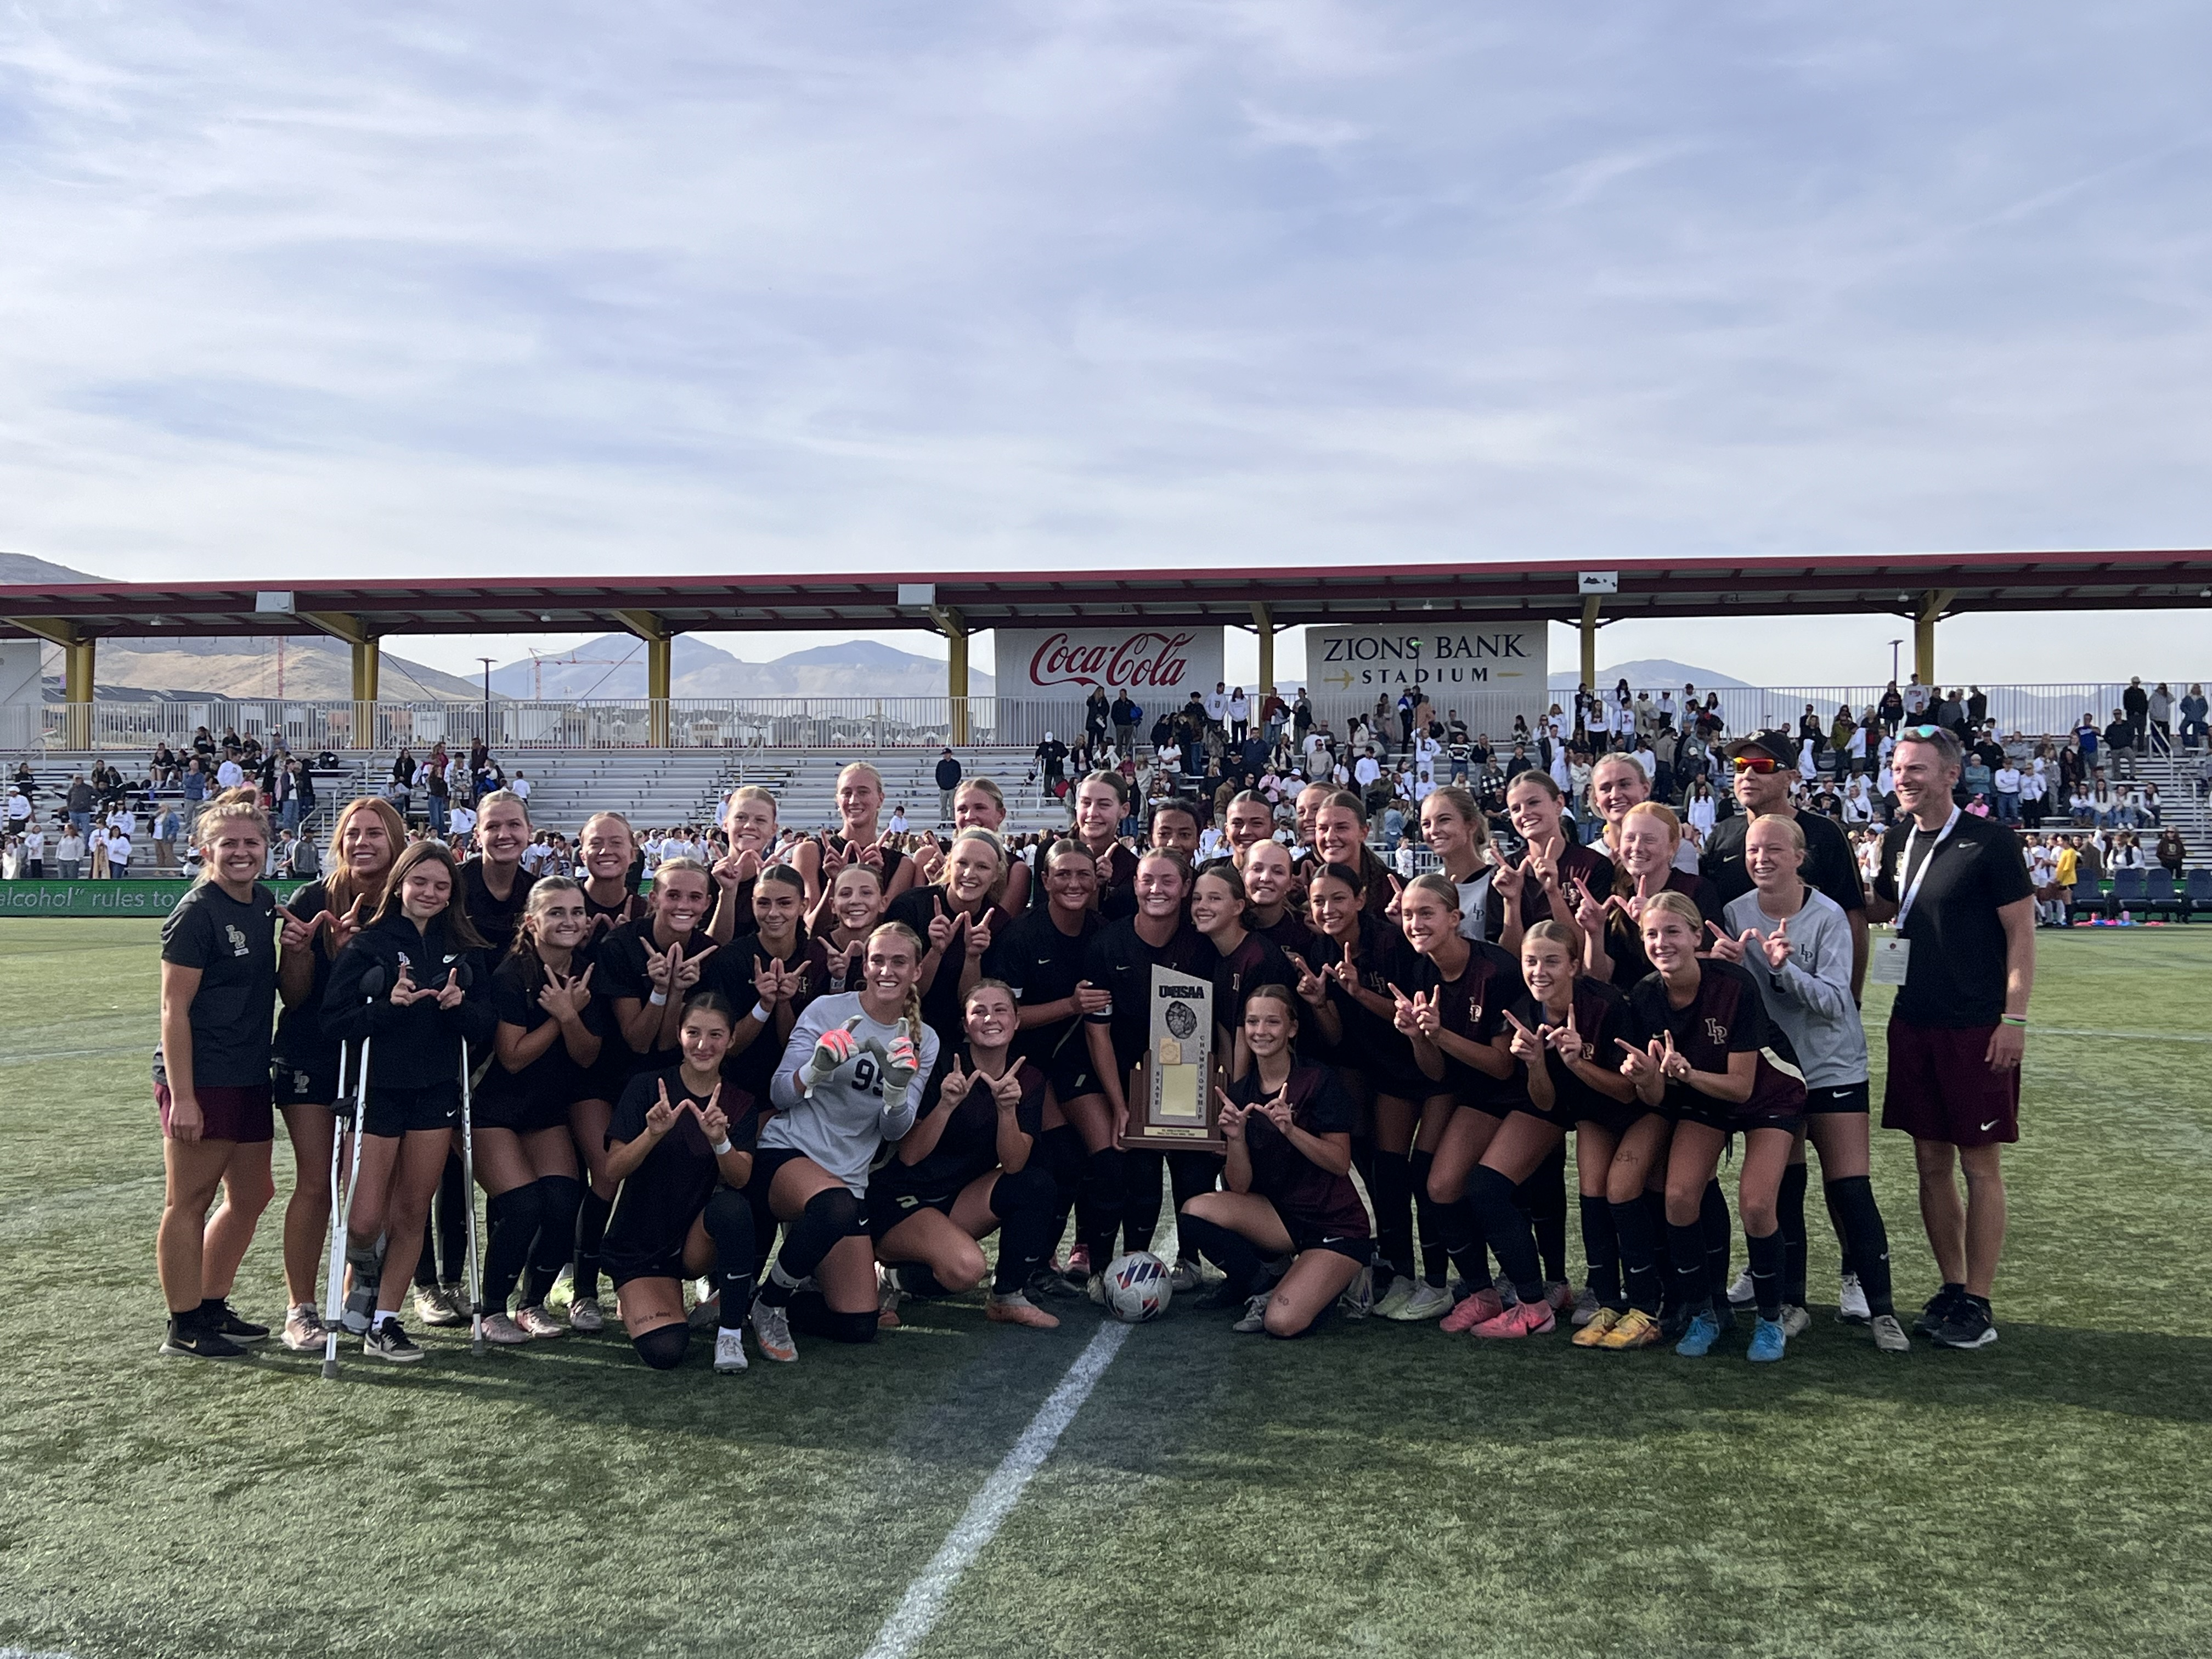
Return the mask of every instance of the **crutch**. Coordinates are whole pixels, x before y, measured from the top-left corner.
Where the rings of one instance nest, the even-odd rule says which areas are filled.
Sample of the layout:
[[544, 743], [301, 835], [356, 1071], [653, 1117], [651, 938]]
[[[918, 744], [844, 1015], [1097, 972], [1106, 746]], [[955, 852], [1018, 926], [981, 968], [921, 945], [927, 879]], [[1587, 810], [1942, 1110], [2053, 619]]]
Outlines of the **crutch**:
[[[338, 1375], [337, 1346], [343, 1317], [345, 1259], [351, 1206], [357, 1186], [372, 1038], [364, 1035], [351, 1094], [345, 1088], [349, 1045], [341, 1042], [337, 1095], [333, 1103], [334, 1119], [331, 1174], [331, 1215], [325, 1303], [325, 1349], [321, 1376], [329, 1380]], [[362, 983], [365, 1000], [372, 1002], [384, 989], [384, 969], [374, 964], [364, 973]], [[338, 1177], [344, 1123], [350, 1117], [353, 1127], [353, 1149], [342, 1194]]]
[[[471, 1352], [480, 1355], [484, 1352], [483, 1313], [482, 1303], [476, 1192], [473, 1177], [471, 1067], [467, 1041], [463, 1039], [459, 1057], [465, 1192], [467, 1211]], [[465, 960], [458, 966], [458, 982], [465, 991], [472, 984], [471, 964]]]

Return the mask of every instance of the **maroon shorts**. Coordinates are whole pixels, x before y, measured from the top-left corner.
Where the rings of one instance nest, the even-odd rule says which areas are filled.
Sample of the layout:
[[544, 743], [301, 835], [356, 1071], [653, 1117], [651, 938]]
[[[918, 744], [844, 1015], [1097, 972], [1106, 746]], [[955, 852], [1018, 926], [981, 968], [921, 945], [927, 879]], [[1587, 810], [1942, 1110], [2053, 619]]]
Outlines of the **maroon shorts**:
[[1995, 1026], [1958, 1029], [1924, 1026], [1893, 1019], [1887, 1028], [1887, 1069], [1881, 1127], [1906, 1132], [1916, 1139], [1969, 1147], [2018, 1141], [2019, 1069], [1993, 1071], [1984, 1058]]
[[[201, 1086], [195, 1094], [203, 1118], [202, 1139], [247, 1143], [272, 1141], [275, 1133], [271, 1085], [264, 1084], [248, 1086]], [[170, 1091], [167, 1084], [155, 1085], [155, 1103], [163, 1133], [167, 1134], [173, 1103]]]

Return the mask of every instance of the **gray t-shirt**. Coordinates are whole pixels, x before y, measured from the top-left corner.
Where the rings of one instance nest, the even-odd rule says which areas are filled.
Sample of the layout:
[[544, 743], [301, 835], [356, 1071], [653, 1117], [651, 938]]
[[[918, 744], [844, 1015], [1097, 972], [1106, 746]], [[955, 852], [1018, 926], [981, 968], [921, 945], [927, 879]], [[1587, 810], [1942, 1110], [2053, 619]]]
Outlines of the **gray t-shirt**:
[[[1869, 1073], [1864, 1028], [1851, 994], [1853, 946], [1848, 919], [1840, 905], [1809, 886], [1802, 908], [1787, 920], [1790, 958], [1778, 973], [1770, 968], [1763, 951], [1747, 947], [1743, 963], [1759, 984], [1767, 1012], [1789, 1036], [1808, 1088], [1832, 1088], [1867, 1081]], [[1775, 931], [1778, 921], [1762, 912], [1756, 889], [1728, 902], [1723, 910], [1726, 926], [1732, 937], [1751, 928], [1765, 938]]]

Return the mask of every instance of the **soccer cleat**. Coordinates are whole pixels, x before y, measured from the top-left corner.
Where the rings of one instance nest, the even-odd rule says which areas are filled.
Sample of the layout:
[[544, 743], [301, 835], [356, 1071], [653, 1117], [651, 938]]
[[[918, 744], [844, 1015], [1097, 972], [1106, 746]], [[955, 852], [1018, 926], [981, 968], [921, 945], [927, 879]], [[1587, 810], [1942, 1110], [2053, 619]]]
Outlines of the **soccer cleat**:
[[457, 1326], [466, 1322], [468, 1316], [459, 1308], [446, 1289], [439, 1286], [418, 1286], [414, 1291], [414, 1307], [419, 1322], [429, 1327], [447, 1328]]
[[902, 1323], [898, 1310], [903, 1293], [896, 1269], [878, 1264], [877, 1269], [879, 1295], [878, 1328], [898, 1328]]
[[1194, 1291], [1199, 1289], [1203, 1281], [1202, 1271], [1199, 1263], [1193, 1259], [1179, 1256], [1170, 1272], [1169, 1282], [1171, 1291], [1177, 1296]]
[[1365, 1319], [1372, 1312], [1373, 1297], [1372, 1266], [1362, 1266], [1352, 1282], [1339, 1297], [1338, 1308], [1350, 1319]]
[[572, 1329], [587, 1334], [597, 1334], [604, 1328], [605, 1316], [599, 1298], [593, 1297], [578, 1298], [572, 1301], [568, 1314], [568, 1322]]
[[1422, 1322], [1437, 1320], [1452, 1310], [1452, 1300], [1449, 1291], [1443, 1285], [1434, 1285], [1418, 1280], [1412, 1292], [1395, 1313], [1386, 1312], [1385, 1316], [1403, 1322]]
[[1864, 1323], [1870, 1318], [1871, 1311], [1868, 1298], [1856, 1273], [1846, 1273], [1842, 1276], [1838, 1315], [1838, 1322], [1850, 1323]]
[[1885, 1352], [1902, 1353], [1910, 1352], [1910, 1339], [1893, 1313], [1871, 1316], [1869, 1324], [1877, 1350]]
[[790, 1334], [787, 1316], [785, 1308], [757, 1300], [750, 1310], [750, 1317], [757, 1342], [764, 1358], [781, 1363], [793, 1362], [799, 1357]]
[[1078, 1285], [1086, 1284], [1092, 1275], [1092, 1267], [1088, 1246], [1079, 1243], [1069, 1250], [1062, 1275]]
[[1603, 1304], [1595, 1291], [1585, 1285], [1575, 1297], [1571, 1313], [1571, 1323], [1578, 1328], [1586, 1328], [1594, 1322], [1603, 1310]]
[[1728, 1289], [1726, 1294], [1728, 1303], [1734, 1307], [1749, 1306], [1755, 1302], [1756, 1293], [1752, 1273], [1747, 1267]]
[[318, 1311], [312, 1306], [302, 1304], [293, 1307], [288, 1313], [282, 1339], [286, 1348], [297, 1352], [320, 1352], [326, 1346], [327, 1330]]
[[1401, 1310], [1414, 1293], [1415, 1279], [1410, 1275], [1400, 1273], [1395, 1275], [1381, 1297], [1374, 1302], [1371, 1310], [1374, 1315], [1388, 1319], [1401, 1318]]
[[1933, 1340], [1953, 1310], [1954, 1303], [1965, 1296], [1964, 1286], [1946, 1285], [1927, 1303], [1911, 1327], [1912, 1334]]
[[195, 1358], [219, 1360], [240, 1359], [250, 1357], [248, 1350], [199, 1322], [195, 1315], [171, 1318], [159, 1351], [163, 1356]]
[[717, 1293], [708, 1295], [694, 1304], [687, 1316], [688, 1328], [695, 1330], [720, 1326], [720, 1298]]
[[1548, 1333], [1556, 1328], [1556, 1316], [1547, 1300], [1540, 1299], [1533, 1303], [1524, 1301], [1474, 1328], [1472, 1334], [1479, 1339], [1516, 1339]]
[[1935, 1334], [1934, 1340], [1943, 1346], [1960, 1349], [1976, 1349], [1996, 1341], [1997, 1333], [1988, 1303], [1981, 1299], [1963, 1295], [1955, 1301], [1949, 1316]]
[[1499, 1317], [1505, 1310], [1505, 1305], [1495, 1287], [1486, 1287], [1462, 1299], [1440, 1322], [1440, 1328], [1449, 1334], [1462, 1334], [1474, 1329], [1478, 1325]]
[[269, 1327], [245, 1321], [235, 1313], [226, 1298], [215, 1298], [210, 1303], [204, 1304], [200, 1314], [200, 1323], [229, 1341], [242, 1346], [265, 1341], [270, 1334]]
[[566, 1335], [568, 1328], [541, 1305], [523, 1307], [514, 1315], [514, 1322], [532, 1340], [550, 1340]]
[[1578, 1299], [1572, 1287], [1565, 1280], [1547, 1281], [1544, 1300], [1555, 1315], [1567, 1315], [1577, 1306]]
[[1254, 1295], [1248, 1299], [1244, 1314], [1231, 1327], [1233, 1332], [1240, 1334], [1264, 1334], [1266, 1311], [1272, 1292]]
[[363, 1355], [376, 1357], [392, 1363], [410, 1364], [424, 1358], [423, 1350], [410, 1338], [397, 1317], [387, 1317], [363, 1337]]
[[1802, 1334], [1812, 1324], [1809, 1312], [1804, 1306], [1795, 1304], [1784, 1304], [1779, 1322], [1786, 1336], [1795, 1337]]
[[1605, 1338], [1620, 1322], [1621, 1316], [1610, 1308], [1601, 1305], [1589, 1320], [1577, 1329], [1571, 1340], [1574, 1346], [1595, 1347], [1602, 1346]]
[[1056, 1316], [1030, 1303], [1024, 1293], [1015, 1291], [1004, 1296], [994, 1292], [987, 1300], [985, 1311], [988, 1321], [1042, 1329], [1056, 1328], [1060, 1322]]
[[532, 1341], [532, 1334], [505, 1312], [496, 1312], [486, 1316], [482, 1322], [482, 1334], [487, 1342], [500, 1346], [521, 1346]]
[[744, 1334], [742, 1328], [718, 1328], [716, 1335], [714, 1369], [718, 1373], [743, 1372], [748, 1369], [748, 1362], [744, 1347]]
[[1597, 1346], [1607, 1350], [1623, 1350], [1658, 1345], [1664, 1336], [1660, 1320], [1641, 1310], [1632, 1308], [1620, 1317]]
[[1757, 1322], [1747, 1351], [1747, 1359], [1754, 1362], [1770, 1362], [1780, 1360], [1785, 1353], [1789, 1332], [1784, 1321], [1770, 1321], [1760, 1317]]
[[1025, 1292], [1033, 1298], [1040, 1297], [1059, 1299], [1073, 1299], [1081, 1297], [1084, 1293], [1082, 1285], [1069, 1278], [1062, 1272], [1044, 1267], [1032, 1274]]
[[1084, 1285], [1084, 1293], [1092, 1304], [1102, 1307], [1108, 1305], [1103, 1273], [1095, 1273], [1089, 1276]]
[[1674, 1351], [1679, 1356], [1695, 1358], [1705, 1357], [1719, 1340], [1722, 1328], [1711, 1310], [1700, 1310], [1692, 1318]]

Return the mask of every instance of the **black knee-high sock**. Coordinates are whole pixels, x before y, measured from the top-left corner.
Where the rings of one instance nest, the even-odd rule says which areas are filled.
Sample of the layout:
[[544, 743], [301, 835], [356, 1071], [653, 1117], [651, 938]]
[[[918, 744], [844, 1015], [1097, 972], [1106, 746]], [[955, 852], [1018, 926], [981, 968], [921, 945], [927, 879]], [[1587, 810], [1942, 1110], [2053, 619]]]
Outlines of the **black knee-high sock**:
[[1530, 1218], [1546, 1279], [1564, 1282], [1566, 1277], [1565, 1147], [1564, 1142], [1553, 1149], [1535, 1171], [1516, 1188], [1516, 1199]]
[[1746, 1236], [1756, 1304], [1759, 1318], [1765, 1321], [1778, 1321], [1784, 1303], [1783, 1281], [1787, 1246], [1779, 1229], [1763, 1237]]
[[1432, 1152], [1417, 1150], [1409, 1155], [1409, 1172], [1420, 1243], [1421, 1267], [1425, 1282], [1440, 1286], [1446, 1281], [1449, 1262], [1449, 1252], [1443, 1243], [1440, 1207], [1429, 1195], [1429, 1181], [1435, 1158]]
[[[1121, 1233], [1127, 1251], [1149, 1251], [1157, 1230], [1161, 1209], [1165, 1156], [1159, 1152], [1124, 1152], [1125, 1182]], [[1093, 1263], [1095, 1267], [1103, 1267], [1104, 1261]]]
[[1412, 1275], [1415, 1269], [1413, 1235], [1411, 1164], [1407, 1155], [1377, 1148], [1374, 1155], [1370, 1192], [1376, 1212], [1377, 1255], [1380, 1261], [1389, 1267], [1394, 1275]]
[[[1179, 1217], [1184, 1206], [1195, 1197], [1217, 1190], [1224, 1166], [1224, 1157], [1208, 1152], [1170, 1152], [1164, 1155], [1175, 1212]], [[1178, 1242], [1178, 1259], [1196, 1261], [1195, 1250]]]
[[1054, 1179], [1055, 1192], [1054, 1220], [1048, 1231], [1046, 1254], [1048, 1258], [1066, 1230], [1068, 1220], [1082, 1187], [1085, 1155], [1079, 1131], [1072, 1125], [1065, 1124], [1045, 1132], [1037, 1144], [1045, 1168]]
[[1885, 1223], [1878, 1207], [1869, 1176], [1855, 1176], [1826, 1183], [1830, 1205], [1842, 1216], [1844, 1231], [1871, 1312], [1875, 1315], [1893, 1313], [1892, 1276]]
[[1493, 1287], [1480, 1218], [1472, 1199], [1464, 1194], [1459, 1199], [1435, 1206], [1445, 1250], [1468, 1293], [1472, 1294]]
[[587, 1188], [578, 1206], [576, 1229], [576, 1245], [572, 1279], [572, 1295], [575, 1300], [596, 1299], [599, 1292], [601, 1246], [612, 1207], [611, 1200], [601, 1199]]
[[1730, 1272], [1731, 1218], [1726, 1198], [1717, 1177], [1708, 1182], [1701, 1200], [1699, 1224], [1705, 1261], [1708, 1287], [1717, 1309], [1727, 1306], [1726, 1295], [1733, 1277]]
[[1705, 1251], [1705, 1235], [1699, 1220], [1683, 1224], [1668, 1222], [1668, 1236], [1674, 1290], [1674, 1314], [1685, 1319], [1700, 1311], [1711, 1311], [1715, 1304]]
[[1839, 1246], [1839, 1274], [1857, 1275], [1859, 1269], [1851, 1244], [1847, 1218], [1838, 1206], [1832, 1183], [1824, 1182], [1824, 1199], [1833, 1232]]
[[458, 1152], [449, 1153], [433, 1208], [440, 1243], [440, 1282], [454, 1285], [465, 1284], [469, 1211], [475, 1196], [465, 1180], [463, 1165]]
[[719, 1325], [724, 1331], [742, 1329], [749, 1312], [754, 1289], [755, 1233], [753, 1208], [743, 1192], [719, 1186], [709, 1197], [703, 1216], [704, 1227], [716, 1250], [715, 1279], [720, 1300]]
[[1674, 1306], [1676, 1282], [1663, 1193], [1647, 1188], [1636, 1201], [1644, 1212], [1649, 1225], [1645, 1236], [1650, 1240], [1654, 1264], [1661, 1281], [1662, 1310], [1672, 1314]]
[[1263, 1261], [1258, 1249], [1237, 1232], [1200, 1217], [1183, 1215], [1178, 1217], [1178, 1237], [1215, 1263], [1226, 1275], [1222, 1290], [1228, 1297], [1248, 1297], [1262, 1272]]
[[1780, 1292], [1784, 1303], [1795, 1306], [1805, 1305], [1808, 1268], [1808, 1239], [1805, 1212], [1805, 1199], [1808, 1182], [1807, 1167], [1802, 1164], [1786, 1164], [1778, 1189], [1778, 1218], [1783, 1249]]
[[1541, 1304], [1545, 1289], [1538, 1249], [1528, 1217], [1515, 1200], [1516, 1187], [1503, 1173], [1480, 1165], [1470, 1175], [1469, 1189], [1487, 1238], [1503, 1269], [1523, 1302]]
[[480, 1307], [488, 1314], [505, 1313], [543, 1220], [543, 1194], [534, 1182], [492, 1196], [488, 1202], [489, 1235], [483, 1257]]
[[1117, 1148], [1109, 1148], [1087, 1154], [1076, 1208], [1078, 1238], [1089, 1253], [1092, 1273], [1103, 1272], [1112, 1257], [1116, 1237], [1121, 1229], [1126, 1204], [1127, 1172], [1125, 1167], [1126, 1154]]
[[542, 1176], [533, 1183], [539, 1194], [539, 1221], [537, 1237], [532, 1245], [521, 1286], [521, 1299], [524, 1306], [540, 1306], [562, 1268], [570, 1261], [576, 1227], [578, 1209], [585, 1188], [578, 1179], [562, 1176]]
[[1056, 1184], [1048, 1170], [1031, 1164], [1015, 1173], [1000, 1175], [992, 1187], [989, 1203], [1001, 1222], [993, 1289], [1002, 1297], [1023, 1290], [1044, 1259], [1051, 1243], [1058, 1216]]
[[758, 1292], [760, 1299], [773, 1305], [787, 1305], [796, 1285], [811, 1276], [822, 1260], [843, 1239], [866, 1231], [861, 1201], [842, 1186], [818, 1192], [807, 1200], [799, 1218], [787, 1226], [784, 1243]]
[[1604, 1198], [1583, 1195], [1578, 1200], [1583, 1240], [1586, 1252], [1586, 1284], [1602, 1304], [1619, 1311], [1626, 1311], [1621, 1271], [1621, 1251], [1613, 1210]]

